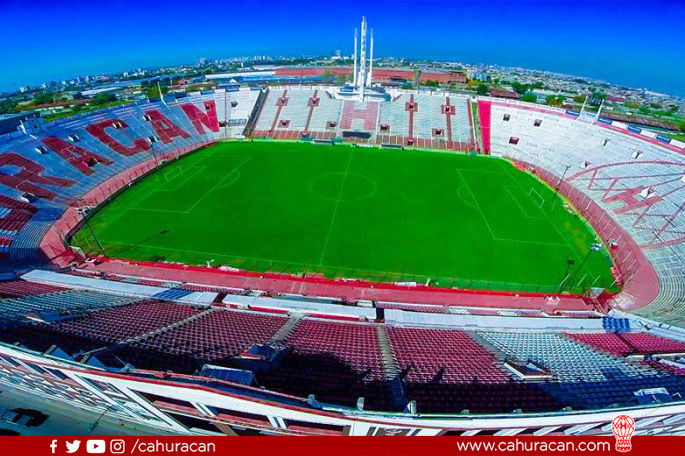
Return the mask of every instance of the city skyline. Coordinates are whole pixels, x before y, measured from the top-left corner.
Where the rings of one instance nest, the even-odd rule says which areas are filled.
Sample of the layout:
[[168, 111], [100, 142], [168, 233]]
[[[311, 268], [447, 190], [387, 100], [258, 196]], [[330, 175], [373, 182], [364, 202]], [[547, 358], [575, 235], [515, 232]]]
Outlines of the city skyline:
[[[7, 33], [22, 37], [7, 51], [5, 71], [0, 76], [0, 90], [15, 90], [22, 85], [35, 85], [45, 81], [70, 79], [79, 75], [115, 73], [139, 67], [172, 66], [196, 61], [201, 56], [216, 59], [250, 55], [327, 55], [335, 48], [351, 55], [352, 30], [364, 14], [376, 29], [376, 54], [378, 58], [391, 57], [435, 60], [517, 67], [575, 75], [685, 97], [683, 51], [679, 44], [685, 40], [685, 32], [677, 24], [685, 15], [685, 3], [680, 1], [651, 2], [649, 12], [652, 20], [643, 22], [644, 5], [636, 2], [606, 3], [556, 1], [545, 3], [529, 1], [513, 6], [497, 0], [476, 5], [456, 5], [440, 0], [423, 2], [420, 8], [409, 2], [391, 3], [382, 1], [372, 5], [352, 4], [343, 8], [317, 4], [314, 21], [301, 11], [308, 11], [307, 2], [297, 1], [285, 5], [265, 1], [258, 11], [247, 5], [232, 5], [229, 9], [214, 0], [192, 21], [184, 13], [187, 7], [171, 3], [152, 6], [138, 5], [124, 15], [117, 14], [132, 4], [129, 0], [120, 0], [104, 5], [87, 5], [80, 0], [61, 5], [40, 1], [29, 20], [38, 34], [25, 33], [26, 7], [13, 0], [4, 3], [0, 12], [6, 19]], [[642, 33], [636, 35], [634, 28], [619, 25], [638, 22]], [[255, 21], [261, 25], [259, 32], [254, 29]], [[225, 14], [206, 14], [214, 10]], [[669, 37], [662, 41], [657, 33]]]

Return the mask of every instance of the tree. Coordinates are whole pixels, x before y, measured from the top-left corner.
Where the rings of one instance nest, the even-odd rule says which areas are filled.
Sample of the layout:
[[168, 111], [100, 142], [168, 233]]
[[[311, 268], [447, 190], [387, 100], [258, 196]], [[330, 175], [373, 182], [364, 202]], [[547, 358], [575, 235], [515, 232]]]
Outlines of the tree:
[[339, 85], [343, 85], [347, 82], [348, 78], [347, 75], [343, 74], [341, 74], [337, 76], [337, 81]]
[[17, 108], [17, 104], [15, 100], [4, 100], [0, 102], [0, 114], [16, 113], [18, 111]]
[[[157, 99], [161, 98], [158, 88], [155, 84], [147, 89], [146, 89], [144, 93], [145, 96], [150, 99]], [[161, 88], [162, 94], [166, 94], [168, 92], [168, 88], [167, 87], [163, 87]]]
[[479, 84], [476, 89], [477, 94], [480, 95], [486, 95], [489, 89], [487, 85], [485, 84]]
[[586, 98], [586, 96], [584, 95], [578, 95], [573, 97], [573, 101], [576, 103], [580, 103], [578, 104], [585, 102]]
[[531, 86], [527, 84], [523, 84], [518, 82], [514, 82], [510, 85], [514, 90], [514, 91], [520, 95], [522, 95], [529, 91], [529, 90]]
[[107, 92], [103, 92], [96, 95], [91, 99], [90, 104], [95, 105], [101, 105], [112, 102], [117, 100], [116, 96], [112, 93]]
[[679, 131], [685, 133], [685, 120], [681, 120], [678, 124], [678, 127]]
[[423, 85], [429, 87], [439, 87], [440, 85], [439, 81], [427, 80], [423, 82]]
[[34, 97], [33, 102], [34, 105], [39, 105], [53, 103], [54, 99], [53, 95], [45, 92], [40, 92]]
[[537, 101], [537, 97], [534, 93], [530, 92], [527, 92], [521, 96], [521, 101], [528, 102], [535, 102]]
[[565, 97], [561, 95], [547, 95], [545, 99], [546, 104], [553, 106], [558, 106], [562, 105], [565, 100]]

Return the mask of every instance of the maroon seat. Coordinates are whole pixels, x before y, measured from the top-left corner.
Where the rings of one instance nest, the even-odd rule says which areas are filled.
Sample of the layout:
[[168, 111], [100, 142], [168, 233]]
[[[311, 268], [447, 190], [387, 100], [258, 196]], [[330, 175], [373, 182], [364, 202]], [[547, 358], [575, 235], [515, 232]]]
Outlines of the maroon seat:
[[567, 333], [567, 336], [601, 351], [617, 356], [626, 356], [632, 354], [678, 353], [685, 353], [685, 344], [675, 341], [658, 337], [645, 333], [615, 333], [585, 334]]

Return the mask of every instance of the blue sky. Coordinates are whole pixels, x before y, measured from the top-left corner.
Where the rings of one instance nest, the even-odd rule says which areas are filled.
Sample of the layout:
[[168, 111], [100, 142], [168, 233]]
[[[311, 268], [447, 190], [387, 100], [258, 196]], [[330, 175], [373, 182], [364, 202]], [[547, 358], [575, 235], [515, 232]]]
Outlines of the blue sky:
[[336, 49], [351, 52], [353, 29], [365, 13], [376, 32], [376, 55], [442, 59], [470, 63], [489, 63], [563, 72], [685, 96], [685, 0], [604, 1], [564, 0], [530, 1], [388, 0], [332, 2], [299, 0], [244, 2], [204, 0], [195, 5], [191, 2], [114, 0], [36, 1], [0, 0], [0, 21], [3, 25], [3, 48], [0, 75], [0, 91], [52, 79], [59, 80], [82, 74], [122, 71], [134, 67], [193, 62], [199, 57], [219, 58], [246, 55], [295, 55], [328, 53]]

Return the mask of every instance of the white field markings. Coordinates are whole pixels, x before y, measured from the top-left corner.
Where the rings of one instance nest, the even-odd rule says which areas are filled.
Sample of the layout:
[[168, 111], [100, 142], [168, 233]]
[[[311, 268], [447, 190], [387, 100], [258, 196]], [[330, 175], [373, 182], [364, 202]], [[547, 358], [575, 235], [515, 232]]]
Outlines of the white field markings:
[[[194, 254], [208, 257], [224, 258], [230, 261], [226, 262], [229, 266], [232, 260], [241, 260], [258, 261], [271, 264], [285, 264], [299, 266], [308, 269], [315, 267], [322, 267], [330, 269], [343, 270], [358, 272], [359, 268], [347, 266], [330, 265], [322, 266], [311, 263], [307, 263], [284, 260], [278, 260], [261, 257], [255, 257], [235, 255], [224, 252], [223, 253], [207, 251], [200, 251], [186, 248], [182, 249], [169, 247], [165, 247], [142, 243], [138, 243], [135, 247], [143, 247], [152, 250], [162, 250], [187, 254]], [[374, 269], [368, 272], [375, 274], [381, 274], [391, 276], [395, 275], [400, 277], [404, 273], [397, 271], [386, 271]], [[429, 278], [435, 275], [412, 274], [412, 276]]]
[[517, 189], [520, 187], [516, 187], [507, 185], [503, 185], [503, 187], [509, 195], [513, 200], [515, 204], [519, 207], [522, 213], [528, 218], [532, 219], [545, 220], [545, 217], [536, 216], [529, 214], [527, 210], [522, 206], [519, 200], [510, 189], [511, 188]]
[[186, 213], [182, 211], [147, 207], [142, 204], [154, 198], [156, 194], [161, 193], [177, 192], [189, 180], [197, 175], [200, 170], [204, 171], [206, 167], [202, 165], [195, 166], [189, 171], [179, 175], [184, 177], [179, 180], [177, 175], [164, 184], [174, 183], [173, 187], [169, 186], [165, 186], [161, 188], [156, 189], [153, 193], [146, 195], [144, 199], [141, 199], [139, 203], [130, 208], [130, 210], [134, 210], [151, 212], [172, 213]]
[[471, 195], [470, 202], [467, 198], [466, 195], [462, 194], [462, 190], [471, 191], [467, 188], [465, 183], [461, 184], [463, 185], [458, 186], [456, 191], [457, 195], [466, 205], [475, 209], [477, 209], [476, 203], [472, 196]]
[[[189, 180], [199, 173], [199, 171], [204, 171], [207, 167], [203, 165], [198, 164], [193, 166], [188, 170], [180, 171], [178, 173], [174, 173], [171, 177], [165, 176], [167, 180], [156, 192], [175, 192]], [[181, 169], [180, 165], [177, 169]]]
[[[115, 202], [121, 202], [125, 195], [121, 195], [104, 207], [95, 219], [94, 222], [100, 220], [104, 223], [101, 226], [96, 228], [100, 231], [99, 234], [100, 238], [103, 238], [106, 231], [115, 221], [127, 214], [130, 210], [135, 209], [136, 205], [146, 200], [149, 195], [141, 194], [132, 200], [134, 201], [130, 203], [130, 208], [121, 211], [110, 217], [103, 215], [108, 211], [109, 205]], [[98, 224], [91, 222], [93, 226]]]
[[224, 182], [227, 178], [232, 177], [235, 172], [238, 172], [239, 169], [252, 159], [253, 155], [250, 155], [242, 161], [230, 172], [226, 174], [223, 178], [216, 182], [214, 186], [213, 186], [199, 199], [196, 202], [186, 213], [192, 212], [194, 208]]
[[[564, 246], [570, 250], [572, 254], [582, 256], [582, 255], [567, 239], [559, 229], [555, 223], [549, 218], [549, 214], [545, 210], [541, 209], [546, 218], [548, 222], [555, 230], [559, 235], [560, 238], [565, 242]], [[517, 180], [512, 177], [514, 176], [508, 175], [511, 180], [514, 181], [525, 193], [525, 187]], [[587, 267], [586, 265], [582, 268], [588, 273]]]
[[[204, 163], [215, 156], [214, 154], [208, 153], [206, 155], [198, 159], [198, 155], [192, 155], [185, 157], [171, 165], [169, 169], [163, 168], [159, 170], [159, 173], [154, 173], [159, 183], [161, 176], [166, 179], [165, 186], [154, 192], [171, 191], [175, 191], [176, 190], [191, 177], [193, 177], [199, 170], [203, 170], [207, 168]], [[173, 187], [169, 186], [168, 184], [174, 181], [178, 182], [178, 177], [189, 175], [186, 179], [182, 179], [179, 184]], [[191, 163], [194, 158], [195, 162]]]
[[247, 163], [253, 156], [251, 155], [240, 162], [235, 168], [231, 170], [215, 183], [198, 199], [195, 202], [191, 207], [186, 210], [173, 210], [141, 207], [139, 206], [130, 208], [133, 210], [151, 212], [156, 212], [180, 214], [188, 214], [192, 212], [195, 207], [214, 191], [222, 186], [223, 183], [229, 178], [233, 178], [232, 183], [237, 179], [235, 178], [236, 172], [239, 176], [239, 169]]
[[[568, 243], [559, 243], [525, 240], [519, 239], [505, 238], [497, 236], [492, 229], [476, 197], [468, 182], [459, 168], [455, 168], [457, 172], [472, 196], [477, 208], [489, 231], [493, 240], [497, 241], [521, 243], [536, 245], [542, 245], [562, 247], [568, 247]], [[522, 215], [528, 218], [531, 218], [523, 211]], [[477, 169], [473, 171], [479, 172]]]
[[475, 206], [478, 210], [484, 222], [488, 229], [493, 240], [498, 240], [494, 233], [488, 222], [487, 218], [483, 212], [481, 207], [476, 198], [475, 194], [472, 190], [468, 182], [463, 175], [460, 169], [457, 166], [456, 170], [467, 189], [471, 194], [472, 198], [475, 203]]
[[[184, 158], [180, 161], [173, 164], [176, 168], [183, 171], [177, 174], [172, 170], [159, 169], [159, 174], [156, 173], [157, 181], [160, 182], [160, 176], [164, 176], [167, 180], [161, 185], [150, 195], [144, 195], [147, 196], [138, 203], [146, 202], [152, 196], [157, 193], [166, 192], [173, 192], [178, 191], [181, 186], [197, 175], [199, 171], [203, 171], [208, 168], [205, 164], [208, 160], [215, 157], [215, 154], [209, 153], [198, 159], [198, 155], [192, 155]], [[156, 212], [185, 213], [181, 211], [159, 209], [145, 207], [137, 205], [131, 209]], [[196, 160], [192, 165], [184, 160]], [[168, 176], [174, 174], [172, 178]]]
[[354, 153], [354, 148], [350, 148], [350, 155], [348, 159], [347, 165], [340, 188], [337, 199], [335, 203], [334, 209], [329, 226], [327, 234], [319, 261], [319, 267], [323, 266], [323, 261], [327, 250], [331, 235], [334, 225], [335, 220], [342, 197], [343, 192], [348, 175]]

